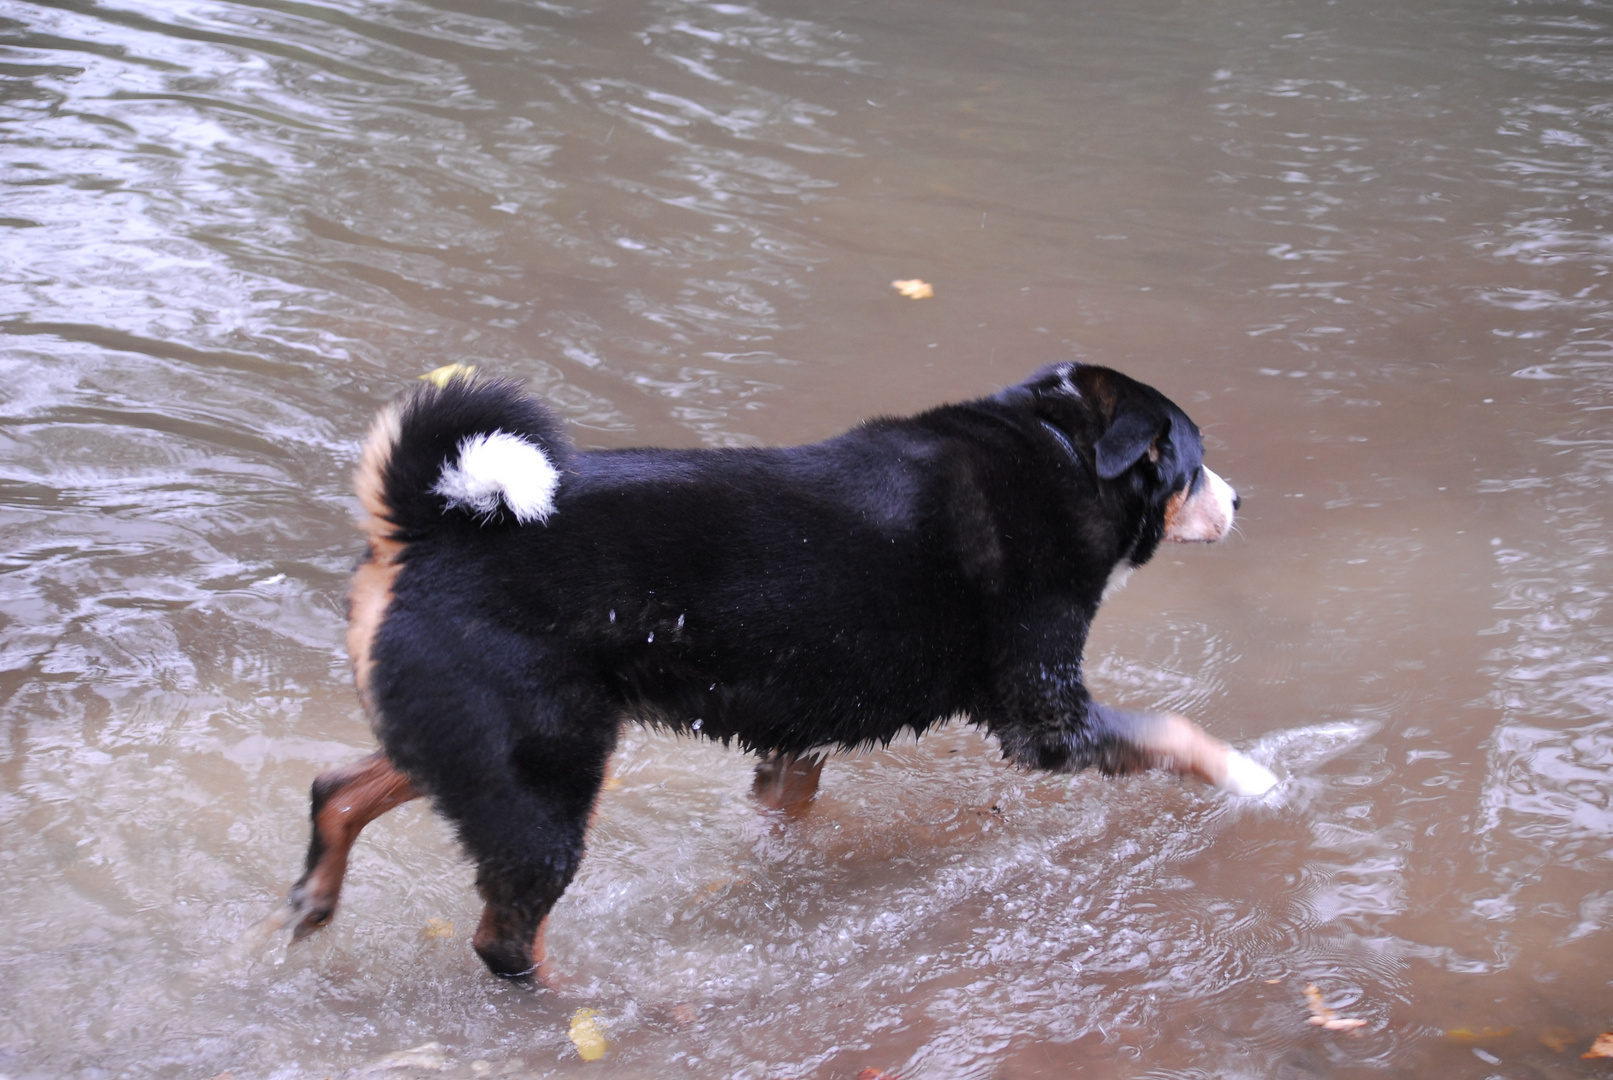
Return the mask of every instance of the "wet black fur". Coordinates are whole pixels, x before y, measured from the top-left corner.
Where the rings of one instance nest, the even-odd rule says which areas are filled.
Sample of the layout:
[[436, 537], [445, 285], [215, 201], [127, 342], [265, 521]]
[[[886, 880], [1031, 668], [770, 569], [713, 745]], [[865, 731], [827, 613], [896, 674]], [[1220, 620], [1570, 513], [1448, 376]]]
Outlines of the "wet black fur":
[[[1197, 482], [1203, 449], [1193, 421], [1154, 389], [1107, 369], [1065, 363], [990, 397], [902, 418], [875, 419], [822, 443], [788, 448], [574, 451], [551, 413], [508, 381], [460, 379], [416, 391], [404, 407], [400, 438], [383, 476], [403, 556], [390, 603], [372, 646], [371, 698], [386, 755], [451, 818], [476, 861], [484, 897], [533, 929], [575, 874], [586, 825], [623, 718], [641, 719], [768, 753], [878, 743], [961, 714], [995, 734], [1007, 758], [1033, 769], [1127, 771], [1141, 764], [1125, 735], [1135, 718], [1092, 702], [1081, 678], [1081, 652], [1111, 569], [1147, 561], [1161, 540], [1167, 497]], [[563, 470], [553, 516], [520, 526], [506, 513], [485, 520], [448, 508], [430, 489], [464, 437], [496, 429], [529, 437]]]

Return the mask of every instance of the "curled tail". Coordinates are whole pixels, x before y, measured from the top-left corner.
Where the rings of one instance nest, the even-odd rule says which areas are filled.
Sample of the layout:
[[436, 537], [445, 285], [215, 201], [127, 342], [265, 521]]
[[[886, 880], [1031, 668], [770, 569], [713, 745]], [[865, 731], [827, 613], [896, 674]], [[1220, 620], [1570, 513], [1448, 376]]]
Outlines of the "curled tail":
[[455, 374], [440, 385], [423, 384], [383, 410], [371, 428], [355, 479], [356, 490], [369, 518], [364, 527], [377, 553], [458, 521], [491, 525], [512, 520], [518, 524], [546, 521], [555, 509], [555, 499], [571, 449], [558, 418], [511, 380]]

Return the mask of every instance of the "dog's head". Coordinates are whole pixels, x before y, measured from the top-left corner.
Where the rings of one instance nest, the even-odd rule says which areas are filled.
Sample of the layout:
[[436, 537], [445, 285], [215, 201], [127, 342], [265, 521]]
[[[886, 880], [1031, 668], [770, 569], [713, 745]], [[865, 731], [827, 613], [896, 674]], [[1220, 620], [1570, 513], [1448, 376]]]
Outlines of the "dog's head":
[[1231, 486], [1203, 464], [1203, 446], [1198, 428], [1180, 408], [1153, 388], [1110, 369], [1074, 363], [1052, 365], [1000, 396], [1030, 406], [1045, 434], [1092, 471], [1099, 491], [1139, 514], [1137, 540], [1123, 556], [1135, 567], [1147, 562], [1161, 542], [1218, 542], [1230, 532], [1240, 500]]

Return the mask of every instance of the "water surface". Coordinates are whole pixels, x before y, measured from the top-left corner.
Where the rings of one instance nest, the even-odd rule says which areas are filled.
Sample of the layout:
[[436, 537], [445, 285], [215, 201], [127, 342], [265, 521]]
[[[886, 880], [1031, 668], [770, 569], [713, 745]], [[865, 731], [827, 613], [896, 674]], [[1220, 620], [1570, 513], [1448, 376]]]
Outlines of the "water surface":
[[[945, 0], [689, 2], [0, 0], [0, 895], [12, 917], [0, 951], [0, 1073], [8, 1077], [425, 1075], [849, 1077], [870, 1066], [916, 1077], [1600, 1077], [1582, 1054], [1613, 1021], [1613, 635], [1608, 531], [1613, 459], [1613, 4], [1244, 1], [968, 4]], [[559, 990], [533, 995], [487, 977], [467, 943], [478, 909], [469, 868], [426, 806], [410, 804], [365, 833], [336, 923], [300, 946], [253, 936], [300, 869], [311, 776], [372, 748], [341, 651], [343, 581], [357, 550], [347, 479], [372, 410], [424, 371], [457, 361], [517, 376], [552, 398], [584, 446], [782, 444], [827, 436], [863, 418], [985, 393], [1068, 358], [1113, 365], [1164, 389], [1200, 422], [1213, 464], [1244, 496], [1240, 535], [1217, 550], [1166, 550], [1101, 614], [1087, 660], [1095, 692], [1117, 705], [1182, 709], [1286, 774], [1276, 796], [1252, 803], [1168, 780], [1020, 775], [968, 726], [832, 763], [815, 813], [790, 827], [761, 821], [746, 798], [750, 762], [734, 750], [633, 730], [619, 753], [584, 868], [551, 921]], [[566, 1027], [579, 1007], [598, 1009], [613, 1045], [601, 1065], [578, 1061]], [[1364, 1029], [1339, 1034], [1308, 1024], [1307, 985]], [[888, 282], [916, 276], [936, 285], [933, 300], [902, 300]]]

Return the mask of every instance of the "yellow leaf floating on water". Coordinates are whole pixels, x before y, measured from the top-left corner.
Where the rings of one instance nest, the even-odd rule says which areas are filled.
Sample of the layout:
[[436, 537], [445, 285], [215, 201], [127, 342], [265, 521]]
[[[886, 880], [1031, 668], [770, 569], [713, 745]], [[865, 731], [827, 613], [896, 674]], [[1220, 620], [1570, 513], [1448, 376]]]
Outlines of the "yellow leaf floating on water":
[[1512, 1034], [1515, 1029], [1512, 1025], [1502, 1028], [1486, 1026], [1477, 1030], [1465, 1028], [1451, 1029], [1445, 1032], [1447, 1037], [1456, 1041], [1467, 1043], [1493, 1040], [1503, 1038]]
[[429, 939], [444, 939], [454, 937], [454, 925], [451, 920], [440, 918], [432, 918], [427, 920], [422, 930], [422, 936]]
[[902, 296], [912, 299], [921, 299], [932, 298], [934, 294], [934, 289], [932, 285], [920, 279], [907, 279], [905, 280], [894, 280], [891, 284]]
[[569, 1036], [576, 1048], [580, 1058], [585, 1061], [595, 1061], [602, 1057], [609, 1047], [601, 1017], [594, 1009], [582, 1008], [577, 1010], [570, 1021]]
[[437, 368], [419, 377], [420, 380], [429, 382], [440, 388], [445, 387], [450, 380], [456, 377], [467, 377], [476, 370], [476, 366], [453, 363]]
[[1602, 1033], [1597, 1038], [1589, 1051], [1580, 1056], [1585, 1059], [1600, 1058], [1613, 1058], [1613, 1033]]

